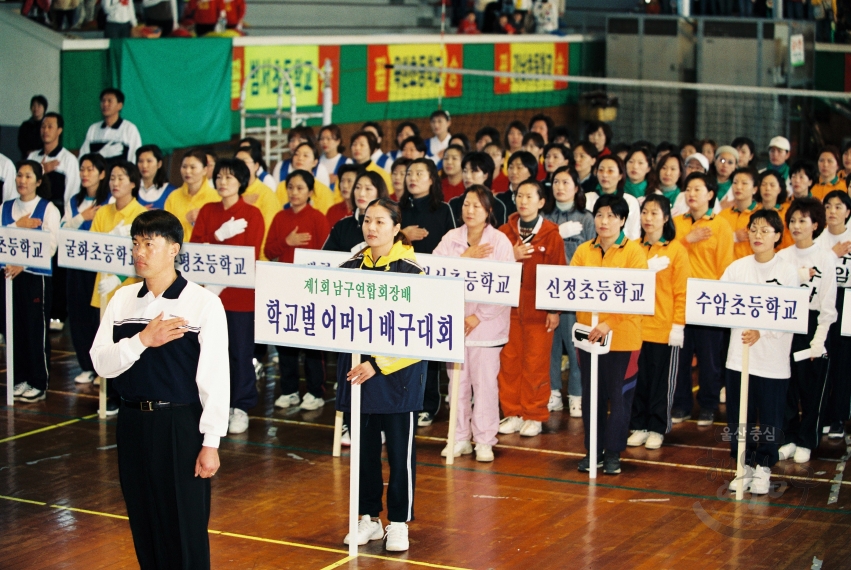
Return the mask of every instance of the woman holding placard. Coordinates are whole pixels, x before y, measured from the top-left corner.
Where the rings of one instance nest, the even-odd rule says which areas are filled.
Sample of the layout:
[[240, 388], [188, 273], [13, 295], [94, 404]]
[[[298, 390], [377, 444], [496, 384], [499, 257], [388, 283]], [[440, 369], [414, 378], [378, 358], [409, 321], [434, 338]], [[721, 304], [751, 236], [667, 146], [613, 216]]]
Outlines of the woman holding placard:
[[[594, 238], [596, 234], [593, 217], [588, 208], [587, 197], [579, 184], [578, 175], [569, 166], [562, 166], [555, 170], [552, 177], [553, 202], [545, 207], [551, 210], [545, 214], [545, 218], [557, 225], [564, 245], [566, 263], [570, 263], [574, 253], [579, 245]], [[581, 400], [582, 388], [580, 371], [573, 342], [572, 329], [576, 321], [576, 312], [565, 311], [560, 314], [560, 323], [554, 332], [552, 350], [550, 360], [550, 386], [551, 390], [548, 406], [549, 411], [563, 410], [562, 379], [562, 354], [567, 354], [569, 361], [568, 401], [570, 417], [581, 417]]]
[[559, 326], [559, 314], [535, 309], [537, 265], [565, 265], [565, 247], [557, 225], [543, 218], [542, 211], [546, 203], [546, 193], [541, 183], [531, 178], [518, 185], [515, 199], [517, 210], [500, 229], [514, 245], [514, 258], [523, 263], [519, 307], [511, 307], [509, 338], [500, 355], [500, 369], [498, 377], [500, 403], [504, 416], [497, 431], [502, 434], [518, 433], [523, 436], [531, 437], [542, 433], [542, 422], [549, 419], [548, 402], [550, 393], [549, 364], [554, 329]]
[[[5, 279], [13, 279], [13, 312], [14, 376], [17, 381], [13, 392], [15, 400], [32, 403], [45, 399], [48, 385], [51, 348], [48, 332], [52, 295], [50, 271], [11, 265], [5, 265]], [[28, 159], [17, 164], [16, 185], [19, 196], [14, 200], [8, 200], [2, 204], [2, 225], [20, 228], [39, 229], [49, 232], [49, 251], [45, 252], [51, 258], [57, 251], [57, 235], [60, 225], [60, 213], [50, 200], [51, 193], [50, 186], [40, 163]]]
[[[621, 473], [620, 454], [626, 447], [632, 403], [638, 370], [639, 353], [642, 347], [642, 316], [600, 313], [598, 325], [588, 333], [588, 341], [594, 343], [602, 340], [612, 332], [610, 353], [598, 356], [599, 397], [597, 404], [597, 467], [602, 467], [605, 474], [615, 475]], [[603, 195], [596, 202], [593, 210], [597, 238], [578, 246], [570, 266], [648, 269], [647, 258], [638, 241], [628, 239], [623, 232], [629, 215], [629, 205], [618, 195]], [[586, 450], [590, 449], [590, 410], [591, 354], [580, 349], [579, 355], [582, 378], [582, 409]], [[577, 322], [587, 326], [591, 326], [592, 314], [585, 312], [577, 312]], [[590, 471], [590, 456], [586, 455], [579, 463], [578, 470], [584, 472]]]
[[[82, 384], [92, 383], [97, 376], [89, 353], [98, 329], [100, 320], [98, 309], [91, 306], [91, 294], [94, 289], [97, 273], [74, 269], [66, 269], [66, 295], [71, 337], [77, 359], [82, 371], [75, 378], [75, 383]], [[65, 210], [61, 224], [63, 228], [89, 231], [95, 215], [100, 207], [108, 203], [111, 199], [107, 179], [107, 163], [101, 155], [94, 153], [82, 156], [79, 162], [81, 186], [80, 191], [66, 202]]]
[[[740, 453], [745, 453], [745, 471], [742, 480], [734, 479], [728, 487], [732, 492], [740, 487], [753, 494], [765, 494], [769, 493], [771, 468], [778, 460], [779, 439], [785, 411], [787, 390], [791, 373], [789, 356], [792, 342], [793, 333], [739, 329], [732, 329], [726, 362], [727, 421], [731, 445], [731, 456], [738, 462]], [[754, 255], [734, 261], [724, 272], [720, 281], [794, 287], [799, 285], [797, 269], [774, 252], [783, 237], [784, 225], [777, 212], [767, 209], [755, 212], [750, 218], [749, 237]], [[738, 424], [741, 387], [743, 345], [749, 345], [748, 421], [745, 427]], [[739, 450], [737, 434], [739, 429], [746, 429], [746, 450]]]
[[[351, 354], [340, 353], [337, 365], [338, 388], [336, 402], [337, 410], [350, 412], [351, 390], [349, 383], [362, 384], [360, 476], [358, 505], [362, 516], [357, 529], [358, 545], [386, 538], [385, 548], [389, 551], [405, 551], [409, 547], [407, 522], [412, 520], [416, 469], [415, 429], [416, 423], [415, 413], [422, 409], [427, 362], [411, 359], [364, 355], [360, 364], [352, 367]], [[422, 274], [422, 268], [417, 264], [413, 248], [401, 230], [401, 213], [396, 203], [385, 197], [371, 203], [364, 212], [363, 236], [368, 246], [340, 267], [353, 269]], [[383, 530], [380, 517], [384, 487], [382, 472], [382, 431], [386, 432], [386, 445], [390, 474], [387, 498], [389, 525]], [[343, 543], [349, 544], [351, 537], [347, 534]]]
[[[455, 446], [453, 452], [455, 457], [472, 453], [471, 434], [475, 443], [476, 461], [486, 462], [494, 460], [492, 448], [497, 442], [496, 436], [499, 425], [499, 403], [498, 390], [499, 356], [502, 348], [509, 340], [510, 307], [490, 304], [465, 303], [465, 359], [460, 372], [458, 398], [458, 416]], [[462, 209], [463, 226], [448, 232], [434, 251], [435, 255], [507, 261], [514, 261], [512, 245], [506, 236], [494, 228], [493, 206], [495, 199], [492, 193], [483, 185], [473, 185], [465, 191]], [[447, 456], [450, 452], [447, 446], [440, 455]], [[471, 401], [475, 396], [475, 406]]]
[[641, 210], [642, 239], [649, 269], [656, 272], [655, 314], [642, 316], [642, 345], [638, 363], [638, 377], [632, 407], [630, 426], [632, 433], [626, 442], [628, 446], [644, 446], [649, 450], [659, 449], [671, 427], [670, 408], [676, 383], [679, 360], [679, 351], [684, 341], [686, 284], [690, 274], [688, 254], [683, 246], [675, 239], [676, 231], [671, 214], [669, 199], [655, 193], [646, 197]]
[[[263, 215], [259, 208], [245, 202], [242, 197], [252, 180], [251, 171], [241, 158], [219, 160], [212, 175], [222, 201], [209, 203], [201, 207], [190, 242], [254, 247], [254, 260], [259, 259], [264, 240], [265, 226]], [[258, 396], [253, 362], [254, 342], [254, 289], [206, 285], [207, 289], [218, 294], [224, 307], [227, 322], [230, 377], [230, 408], [228, 432], [232, 434], [242, 433], [248, 429], [248, 410], [256, 405]], [[263, 191], [270, 191], [260, 182]]]

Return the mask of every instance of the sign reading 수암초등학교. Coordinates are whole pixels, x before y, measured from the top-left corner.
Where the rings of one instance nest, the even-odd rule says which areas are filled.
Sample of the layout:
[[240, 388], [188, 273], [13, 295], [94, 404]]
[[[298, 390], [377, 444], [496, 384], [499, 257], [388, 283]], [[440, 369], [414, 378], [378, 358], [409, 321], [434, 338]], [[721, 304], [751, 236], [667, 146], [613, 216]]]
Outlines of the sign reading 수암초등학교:
[[[427, 276], [452, 277], [463, 279], [465, 284], [465, 301], [470, 302], [518, 307], [522, 267], [521, 263], [468, 258], [450, 257], [418, 253], [415, 258]], [[293, 263], [300, 265], [336, 267], [353, 256], [353, 253], [296, 248]]]
[[460, 279], [396, 273], [320, 267], [258, 261], [255, 300], [255, 342], [339, 352], [361, 353], [447, 362], [464, 362], [464, 285]]

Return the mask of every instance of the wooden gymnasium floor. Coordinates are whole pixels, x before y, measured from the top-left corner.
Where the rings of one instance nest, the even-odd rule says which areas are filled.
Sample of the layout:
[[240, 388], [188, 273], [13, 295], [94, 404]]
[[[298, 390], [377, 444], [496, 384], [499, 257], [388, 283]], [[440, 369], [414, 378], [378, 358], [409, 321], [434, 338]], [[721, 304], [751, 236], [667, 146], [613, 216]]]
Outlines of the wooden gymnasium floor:
[[[554, 412], [541, 437], [501, 436], [494, 463], [482, 465], [467, 455], [448, 468], [440, 456], [449, 416], [444, 406], [435, 425], [418, 431], [416, 519], [410, 526], [411, 547], [407, 553], [388, 555], [378, 540], [361, 549], [361, 556], [350, 562], [342, 539], [347, 530], [348, 457], [331, 458], [333, 405], [308, 413], [274, 410], [276, 373], [270, 366], [248, 432], [222, 440], [220, 473], [214, 480], [210, 531], [213, 568], [297, 569], [354, 568], [415, 569], [419, 568], [534, 569], [565, 568], [746, 568], [851, 568], [851, 477], [842, 477], [851, 442], [824, 442], [806, 468], [784, 461], [774, 470], [781, 487], [772, 495], [737, 503], [724, 490], [730, 462], [727, 446], [714, 437], [721, 424], [701, 429], [692, 421], [676, 426], [661, 450], [629, 449], [624, 455], [622, 475], [600, 477], [595, 485], [575, 469], [583, 453], [581, 420]], [[137, 568], [118, 480], [114, 434], [115, 420], [99, 421], [95, 415], [97, 403], [94, 386], [74, 387], [73, 378], [79, 371], [67, 335], [54, 334], [53, 387], [45, 403], [2, 408], [0, 426], [0, 569], [86, 568]]]

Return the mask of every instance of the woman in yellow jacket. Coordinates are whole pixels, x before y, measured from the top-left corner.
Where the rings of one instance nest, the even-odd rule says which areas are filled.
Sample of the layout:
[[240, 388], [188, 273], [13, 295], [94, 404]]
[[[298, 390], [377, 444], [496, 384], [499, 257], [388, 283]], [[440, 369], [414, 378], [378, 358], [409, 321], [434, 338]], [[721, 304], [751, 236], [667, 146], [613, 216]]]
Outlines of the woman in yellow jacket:
[[[632, 403], [638, 370], [638, 359], [642, 344], [642, 317], [638, 315], [627, 315], [600, 313], [598, 325], [589, 333], [588, 340], [592, 342], [600, 341], [611, 331], [612, 343], [610, 352], [598, 358], [599, 396], [597, 410], [597, 461], [604, 473], [612, 475], [620, 473], [620, 452], [626, 448]], [[601, 196], [594, 205], [593, 211], [597, 238], [579, 245], [571, 261], [571, 266], [647, 269], [647, 258], [639, 241], [627, 239], [622, 231], [629, 215], [629, 206], [622, 197], [611, 194]], [[582, 411], [586, 451], [590, 446], [590, 353], [578, 349], [580, 367], [582, 378]], [[591, 324], [591, 312], [576, 312], [577, 322], [587, 326]], [[587, 454], [579, 463], [578, 470], [585, 473], [590, 467], [590, 459]]]
[[840, 176], [842, 162], [838, 148], [830, 145], [825, 147], [820, 151], [818, 159], [818, 168], [819, 176], [818, 181], [812, 188], [811, 195], [823, 201], [824, 197], [830, 192], [836, 190], [847, 192], [847, 184], [846, 179]]
[[[110, 192], [114, 201], [99, 208], [93, 219], [90, 231], [94, 233], [107, 233], [120, 236], [129, 237], [131, 226], [136, 217], [149, 210], [136, 200], [141, 184], [141, 175], [136, 165], [130, 162], [122, 160], [117, 162], [110, 168], [108, 176]], [[118, 287], [138, 282], [138, 278], [99, 273], [96, 278], [91, 300], [91, 306], [101, 308], [101, 301], [104, 295], [107, 302], [111, 299]], [[120, 401], [111, 381], [107, 384], [107, 417], [118, 413]]]
[[261, 247], [260, 260], [267, 260], [264, 254], [266, 239], [273, 220], [281, 208], [275, 193], [257, 177], [262, 163], [262, 155], [258, 147], [241, 147], [233, 157], [245, 163], [249, 170], [250, 178], [248, 186], [241, 196], [246, 203], [257, 207], [260, 211], [264, 220], [264, 237]]
[[[298, 170], [302, 170], [313, 173], [319, 163], [317, 151], [312, 143], [304, 142], [299, 144], [293, 152], [291, 160], [290, 173]], [[336, 192], [315, 178], [311, 205], [324, 215], [329, 208], [343, 200], [342, 196], [339, 191]], [[281, 207], [287, 208], [289, 203], [286, 180], [284, 180], [278, 186], [275, 194]]]
[[206, 175], [208, 160], [207, 153], [199, 148], [189, 149], [184, 155], [181, 164], [180, 172], [184, 182], [182, 186], [171, 193], [166, 201], [164, 209], [177, 217], [182, 225], [184, 233], [184, 242], [190, 242], [193, 227], [201, 207], [209, 202], [220, 202], [221, 198], [211, 185]]
[[633, 402], [630, 426], [632, 432], [626, 444], [635, 447], [643, 445], [648, 449], [657, 449], [661, 447], [666, 433], [671, 429], [671, 408], [678, 370], [679, 352], [684, 342], [686, 283], [691, 274], [687, 251], [676, 239], [676, 231], [670, 209], [670, 203], [663, 195], [649, 195], [641, 207], [641, 222], [643, 247], [647, 257], [648, 268], [656, 272], [655, 314], [642, 317], [642, 345], [638, 363], [638, 378]]

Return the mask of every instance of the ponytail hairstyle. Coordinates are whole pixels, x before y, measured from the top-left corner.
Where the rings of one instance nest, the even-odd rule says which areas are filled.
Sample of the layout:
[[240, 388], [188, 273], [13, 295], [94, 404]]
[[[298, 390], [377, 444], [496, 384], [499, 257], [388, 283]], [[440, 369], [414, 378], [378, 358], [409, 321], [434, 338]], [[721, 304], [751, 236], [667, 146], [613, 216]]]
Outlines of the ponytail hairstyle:
[[[641, 208], [641, 212], [648, 203], [656, 203], [662, 211], [663, 216], [667, 218], [664, 224], [663, 229], [662, 236], [664, 240], [669, 242], [674, 240], [676, 236], [676, 230], [671, 212], [671, 208], [669, 200], [663, 195], [659, 194], [651, 194], [646, 196]], [[645, 235], [643, 227], [641, 230], [641, 238], [643, 239]]]
[[[104, 178], [99, 181], [95, 196], [95, 204], [100, 205], [104, 204], [110, 199], [110, 193], [108, 185], [107, 166], [106, 160], [99, 153], [90, 153], [79, 157], [79, 163], [81, 166], [84, 161], [89, 161], [97, 171], [104, 174]], [[86, 189], [81, 186], [79, 192], [72, 198], [78, 207], [81, 205], [88, 195]]]
[[[429, 209], [433, 212], [438, 210], [443, 203], [442, 181], [438, 174], [437, 168], [435, 164], [431, 159], [425, 157], [412, 160], [408, 167], [408, 171], [413, 166], [419, 164], [425, 165], [429, 173], [430, 180], [429, 197]], [[403, 209], [408, 209], [413, 207], [413, 199], [408, 190], [406, 181], [405, 187], [403, 192], [399, 199], [399, 206]]]
[[[389, 198], [383, 197], [385, 198], [379, 198], [369, 203], [365, 210], [365, 215], [368, 210], [374, 206], [379, 206], [386, 210], [390, 215], [393, 225], [401, 225], [402, 221], [402, 214], [398, 204]], [[403, 232], [399, 231], [394, 238], [394, 243], [401, 241], [404, 245], [411, 246], [411, 243]]]
[[321, 139], [323, 132], [328, 131], [334, 139], [340, 141], [337, 147], [337, 152], [342, 154], [345, 150], [345, 147], [342, 143], [342, 135], [339, 125], [333, 124], [326, 125], [320, 128], [318, 135], [317, 137]]
[[141, 184], [141, 174], [136, 164], [123, 159], [115, 162], [110, 166], [109, 171], [110, 177], [112, 172], [115, 168], [119, 168], [123, 170], [134, 187], [130, 194], [137, 199]]
[[51, 189], [49, 179], [44, 176], [43, 167], [39, 162], [31, 160], [23, 160], [16, 164], [16, 172], [20, 171], [21, 168], [25, 166], [30, 166], [36, 178], [39, 183], [36, 188], [36, 195], [41, 198], [49, 201], [51, 197]]
[[[567, 173], [573, 181], [576, 188], [574, 199], [574, 207], [578, 213], [582, 213], [586, 212], [587, 200], [584, 190], [580, 184], [578, 175], [571, 165], [564, 165], [555, 170], [552, 175], [551, 181], [554, 182], [556, 176], [563, 173]], [[551, 185], [550, 192], [552, 196], [552, 201], [545, 206], [545, 213], [549, 214], [555, 209], [556, 199]]]
[[155, 186], [159, 187], [167, 182], [167, 177], [163, 152], [157, 145], [151, 144], [140, 146], [136, 151], [136, 159], [137, 165], [141, 155], [149, 151], [154, 156], [155, 160], [163, 164], [158, 168], [153, 180]]

